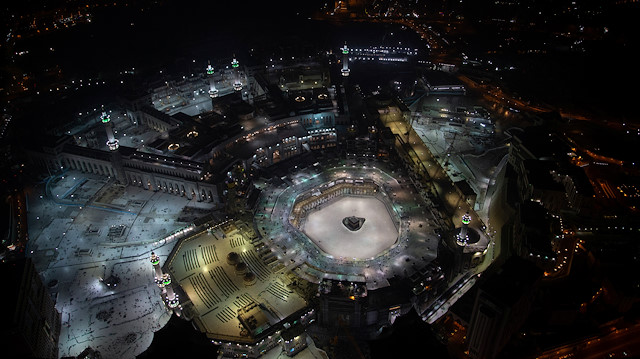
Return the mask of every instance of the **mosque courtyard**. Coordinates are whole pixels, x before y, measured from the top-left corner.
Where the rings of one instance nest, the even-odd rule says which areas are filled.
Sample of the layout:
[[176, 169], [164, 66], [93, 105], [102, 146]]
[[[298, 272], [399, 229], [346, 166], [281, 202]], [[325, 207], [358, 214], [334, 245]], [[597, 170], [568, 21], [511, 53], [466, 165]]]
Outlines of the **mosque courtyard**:
[[[438, 234], [434, 231], [440, 227], [438, 214], [424, 203], [405, 174], [393, 173], [380, 162], [375, 166], [337, 166], [320, 171], [302, 170], [292, 175], [290, 183], [266, 184], [262, 191], [263, 195], [256, 208], [255, 223], [260, 235], [278, 260], [299, 276], [313, 283], [326, 279], [366, 282], [368, 290], [389, 286], [388, 279], [395, 276], [405, 277], [431, 262], [437, 255]], [[346, 196], [319, 204], [322, 208], [313, 212], [305, 219], [301, 229], [292, 224], [292, 211], [297, 197], [303, 193], [316, 190], [323, 185], [349, 180], [374, 182], [382, 190], [374, 196]], [[345, 216], [355, 215], [366, 219], [361, 229], [344, 237], [343, 232], [347, 231], [342, 222]], [[386, 198], [388, 205], [383, 204], [378, 197]]]
[[[379, 253], [390, 247], [394, 244], [398, 237], [398, 231], [390, 217], [384, 204], [380, 200], [370, 197], [355, 197], [347, 196], [339, 199], [315, 211], [308, 216], [302, 230], [321, 250], [335, 257], [341, 257], [363, 259], [375, 257]], [[352, 216], [365, 219], [362, 227], [356, 230], [351, 230], [343, 224], [343, 219]]]

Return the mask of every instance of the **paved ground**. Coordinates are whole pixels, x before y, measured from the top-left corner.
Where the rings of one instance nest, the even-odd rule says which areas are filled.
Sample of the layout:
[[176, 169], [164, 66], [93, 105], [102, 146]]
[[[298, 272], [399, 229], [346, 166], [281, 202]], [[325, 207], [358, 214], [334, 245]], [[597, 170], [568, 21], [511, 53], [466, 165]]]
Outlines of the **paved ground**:
[[[160, 192], [154, 192], [131, 186], [125, 188], [108, 182], [100, 176], [71, 171], [62, 176], [55, 177], [28, 191], [30, 241], [27, 249], [44, 281], [50, 288], [56, 300], [56, 308], [63, 314], [59, 348], [59, 356], [75, 356], [89, 346], [101, 352], [104, 357], [134, 358], [149, 346], [156, 331], [166, 324], [170, 316], [161, 300], [160, 290], [154, 283], [152, 266], [149, 261], [151, 250], [160, 255], [162, 264], [178, 238], [162, 241], [175, 231], [188, 226], [188, 222], [177, 222], [186, 207], [196, 209], [211, 209], [212, 205]], [[120, 280], [116, 287], [107, 287], [101, 280], [116, 275]]]
[[[419, 197], [405, 175], [397, 173], [393, 175], [379, 167], [386, 167], [381, 163], [377, 163], [377, 167], [365, 166], [349, 166], [329, 168], [321, 172], [317, 172], [313, 169], [301, 170], [290, 176], [287, 182], [277, 186], [265, 184], [255, 217], [256, 225], [266, 244], [282, 263], [301, 277], [316, 283], [325, 278], [366, 282], [369, 290], [389, 286], [388, 277], [409, 275], [436, 258], [438, 238], [434, 231], [437, 227], [434, 214]], [[344, 177], [371, 179], [384, 189], [389, 198], [394, 209], [401, 219], [399, 238], [395, 244], [372, 259], [358, 260], [341, 256], [337, 257], [323, 252], [305, 235], [289, 223], [289, 214], [298, 194], [308, 191], [321, 184]]]
[[[362, 259], [371, 258], [387, 249], [398, 240], [398, 230], [395, 226], [384, 204], [380, 200], [373, 197], [352, 197], [344, 196], [315, 210], [306, 217], [302, 231], [323, 251], [336, 257], [342, 257]], [[343, 225], [342, 220], [349, 216], [354, 216], [366, 218], [362, 226], [358, 231], [351, 231]]]

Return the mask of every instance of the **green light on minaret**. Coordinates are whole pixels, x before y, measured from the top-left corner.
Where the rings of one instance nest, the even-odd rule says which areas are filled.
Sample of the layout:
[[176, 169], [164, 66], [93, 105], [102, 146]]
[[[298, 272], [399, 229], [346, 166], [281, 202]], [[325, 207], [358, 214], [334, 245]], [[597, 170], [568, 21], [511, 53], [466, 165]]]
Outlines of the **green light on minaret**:
[[102, 123], [106, 123], [110, 122], [110, 116], [104, 111], [103, 110], [101, 117], [101, 119]]
[[209, 64], [206, 69], [207, 76], [208, 75], [213, 75], [214, 73], [214, 71], [213, 67]]
[[235, 68], [239, 67], [239, 62], [234, 58], [232, 62], [232, 67]]
[[466, 214], [462, 216], [462, 222], [464, 225], [468, 225], [471, 221], [471, 217], [467, 212]]

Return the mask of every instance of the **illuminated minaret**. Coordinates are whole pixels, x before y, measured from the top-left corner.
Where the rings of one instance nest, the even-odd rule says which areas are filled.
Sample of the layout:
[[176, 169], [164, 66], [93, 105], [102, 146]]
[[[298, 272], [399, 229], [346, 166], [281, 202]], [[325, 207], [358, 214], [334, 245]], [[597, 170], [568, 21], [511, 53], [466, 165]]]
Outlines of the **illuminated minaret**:
[[471, 221], [471, 217], [467, 211], [462, 217], [461, 219], [462, 225], [459, 233], [457, 236], [457, 240], [459, 244], [463, 245], [467, 245], [469, 241], [468, 232], [468, 225], [469, 225]]
[[106, 143], [111, 153], [111, 161], [116, 177], [117, 181], [122, 184], [126, 184], [127, 179], [125, 175], [121, 157], [118, 150], [119, 146], [119, 141], [115, 138], [113, 126], [110, 116], [102, 105], [102, 113], [100, 117], [101, 121], [104, 125], [107, 137], [107, 141]]
[[341, 70], [342, 76], [349, 76], [350, 72], [350, 70], [348, 66], [348, 59], [349, 49], [346, 44], [341, 48], [343, 56], [342, 62], [343, 66]]
[[214, 98], [218, 96], [218, 90], [216, 89], [214, 77], [214, 70], [210, 63], [210, 61], [206, 69], [206, 72], [209, 83], [209, 88], [208, 92], [211, 98]]
[[118, 141], [115, 137], [113, 129], [113, 125], [110, 118], [110, 116], [105, 110], [103, 105], [102, 108], [101, 122], [105, 125], [105, 129], [107, 136], [107, 145], [110, 151], [114, 151], [118, 149], [119, 145]]
[[178, 296], [174, 291], [171, 284], [171, 278], [168, 273], [164, 273], [162, 279], [166, 292], [165, 301], [166, 305], [176, 313], [179, 317], [181, 313], [181, 306], [179, 301]]
[[239, 63], [235, 57], [234, 57], [231, 64], [234, 71], [234, 82], [233, 87], [235, 91], [241, 91], [243, 86], [240, 78], [239, 67]]
[[165, 287], [164, 286], [162, 280], [162, 278], [163, 274], [159, 264], [160, 263], [160, 259], [158, 255], [153, 252], [151, 252], [151, 256], [150, 260], [154, 268], [155, 274], [155, 281], [157, 285], [161, 288]]
[[154, 268], [155, 274], [155, 281], [158, 286], [162, 289], [163, 298], [167, 306], [175, 312], [179, 317], [181, 314], [181, 308], [178, 296], [174, 291], [171, 284], [171, 278], [169, 273], [163, 273], [161, 268], [159, 264], [160, 260], [159, 256], [152, 251], [150, 260]]

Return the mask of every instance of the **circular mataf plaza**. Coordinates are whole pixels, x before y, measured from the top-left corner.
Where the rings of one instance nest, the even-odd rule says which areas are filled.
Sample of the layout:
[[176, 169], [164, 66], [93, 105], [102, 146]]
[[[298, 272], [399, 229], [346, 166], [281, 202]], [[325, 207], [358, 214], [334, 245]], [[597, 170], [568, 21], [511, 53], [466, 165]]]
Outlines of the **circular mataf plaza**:
[[313, 283], [319, 283], [324, 279], [357, 282], [364, 282], [369, 290], [389, 286], [388, 278], [407, 276], [415, 268], [423, 266], [435, 258], [439, 238], [434, 231], [435, 220], [407, 177], [402, 175], [392, 176], [390, 172], [377, 167], [359, 165], [329, 168], [318, 172], [313, 169], [298, 172], [286, 181], [265, 186], [255, 216], [255, 224], [264, 242], [277, 257], [280, 262], [299, 276]]

